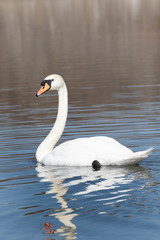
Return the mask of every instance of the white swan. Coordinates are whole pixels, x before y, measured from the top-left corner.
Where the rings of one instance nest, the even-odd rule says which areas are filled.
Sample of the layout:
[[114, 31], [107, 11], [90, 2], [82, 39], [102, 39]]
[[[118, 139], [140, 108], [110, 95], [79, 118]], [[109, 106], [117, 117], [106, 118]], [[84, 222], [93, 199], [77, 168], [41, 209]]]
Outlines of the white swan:
[[85, 138], [79, 138], [65, 142], [56, 147], [55, 146], [62, 134], [64, 129], [67, 117], [68, 109], [68, 94], [66, 85], [62, 77], [56, 74], [52, 74], [45, 78], [41, 83], [41, 89], [37, 92], [36, 97], [44, 93], [49, 90], [57, 90], [59, 100], [57, 117], [54, 125], [48, 135], [39, 146], [37, 149], [36, 154], [37, 161], [47, 165], [77, 166], [91, 166], [93, 162], [95, 162], [101, 165], [118, 165], [120, 166], [136, 164], [148, 156], [152, 152], [153, 148], [151, 148], [145, 151], [134, 152], [126, 147], [122, 145], [115, 140], [111, 138], [102, 136], [91, 137]]

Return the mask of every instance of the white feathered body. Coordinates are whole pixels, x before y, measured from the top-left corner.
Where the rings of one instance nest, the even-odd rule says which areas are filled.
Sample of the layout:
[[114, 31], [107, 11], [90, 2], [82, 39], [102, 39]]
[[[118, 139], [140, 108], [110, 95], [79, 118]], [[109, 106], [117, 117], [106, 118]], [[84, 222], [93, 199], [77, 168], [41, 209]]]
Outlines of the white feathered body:
[[94, 160], [98, 160], [101, 165], [115, 165], [120, 166], [137, 164], [140, 161], [145, 158], [151, 153], [152, 149], [147, 149], [149, 150], [134, 153], [134, 152], [121, 144], [112, 138], [100, 136], [96, 136], [98, 137], [80, 138], [76, 139], [65, 142], [54, 148], [54, 150], [50, 153], [42, 160], [45, 165], [59, 165], [63, 166], [67, 165], [72, 166], [91, 166]]

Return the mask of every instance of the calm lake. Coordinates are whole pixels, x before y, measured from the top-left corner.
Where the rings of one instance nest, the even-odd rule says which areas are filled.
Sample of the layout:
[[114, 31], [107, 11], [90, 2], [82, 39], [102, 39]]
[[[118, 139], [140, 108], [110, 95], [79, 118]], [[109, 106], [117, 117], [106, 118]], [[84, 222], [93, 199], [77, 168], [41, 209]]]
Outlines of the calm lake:
[[[0, 234], [0, 239], [7, 240], [57, 240], [61, 239], [96, 240], [102, 239], [117, 240], [159, 240], [160, 232], [160, 67], [160, 0], [45, 0], [0, 0], [0, 107]], [[69, 112], [65, 131], [58, 144], [71, 139], [79, 137], [101, 135], [114, 138], [134, 151], [144, 150], [153, 146], [155, 150], [152, 155], [141, 162], [138, 166], [126, 167], [102, 167], [99, 171], [95, 171], [90, 167], [47, 167], [37, 164], [35, 157], [35, 153], [38, 146], [50, 130], [55, 120], [57, 112], [57, 94], [50, 92], [36, 99], [35, 94], [40, 87], [40, 82], [50, 73], [57, 73], [63, 76], [67, 84], [69, 93]]]

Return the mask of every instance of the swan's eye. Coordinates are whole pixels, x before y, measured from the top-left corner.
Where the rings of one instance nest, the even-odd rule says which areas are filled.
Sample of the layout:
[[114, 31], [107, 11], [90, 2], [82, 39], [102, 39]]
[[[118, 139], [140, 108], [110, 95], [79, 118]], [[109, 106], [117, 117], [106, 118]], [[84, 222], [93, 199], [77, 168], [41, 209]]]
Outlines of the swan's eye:
[[41, 83], [41, 86], [44, 86], [45, 84], [45, 82], [43, 80]]

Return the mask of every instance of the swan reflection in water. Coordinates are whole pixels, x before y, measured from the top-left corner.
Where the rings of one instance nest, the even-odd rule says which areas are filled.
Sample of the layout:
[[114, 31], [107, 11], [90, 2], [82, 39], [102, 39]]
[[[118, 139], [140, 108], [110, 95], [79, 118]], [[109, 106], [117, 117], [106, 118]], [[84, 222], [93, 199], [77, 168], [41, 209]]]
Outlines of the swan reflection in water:
[[[64, 240], [65, 239], [71, 239], [71, 240], [76, 238], [76, 227], [73, 221], [74, 217], [78, 216], [78, 209], [83, 209], [83, 200], [81, 204], [80, 198], [93, 196], [97, 202], [97, 207], [99, 201], [104, 202], [99, 205], [114, 204], [127, 200], [131, 193], [135, 185], [127, 185], [126, 188], [122, 187], [126, 184], [130, 184], [132, 181], [140, 179], [146, 179], [150, 178], [149, 172], [144, 168], [140, 166], [124, 167], [107, 167], [103, 166], [99, 171], [95, 171], [89, 167], [67, 167], [45, 166], [38, 163], [36, 169], [38, 173], [38, 177], [40, 177], [42, 182], [46, 181], [50, 182], [50, 190], [46, 191], [45, 194], [52, 194], [52, 197], [56, 198], [57, 202], [61, 204], [61, 209], [58, 209], [51, 213], [50, 216], [54, 216], [64, 225], [56, 230], [55, 233], [65, 236]], [[74, 210], [68, 206], [67, 197], [67, 190], [72, 187], [74, 188], [72, 195], [75, 201], [78, 200], [77, 209], [76, 213], [76, 204], [74, 204]], [[108, 190], [114, 192], [114, 196], [105, 192]], [[146, 187], [144, 186], [141, 185], [141, 187]], [[91, 206], [92, 209], [92, 203]]]

